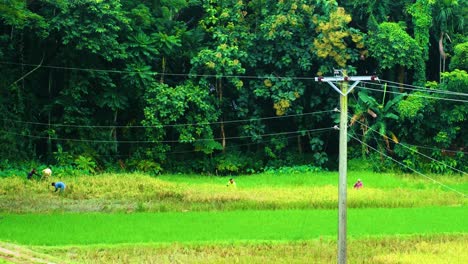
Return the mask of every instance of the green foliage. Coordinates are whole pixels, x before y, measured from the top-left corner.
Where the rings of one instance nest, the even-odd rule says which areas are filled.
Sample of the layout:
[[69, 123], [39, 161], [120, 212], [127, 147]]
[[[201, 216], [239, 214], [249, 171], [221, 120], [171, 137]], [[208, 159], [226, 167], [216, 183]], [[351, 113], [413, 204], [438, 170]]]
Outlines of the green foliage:
[[[350, 107], [354, 112], [350, 122], [351, 127], [355, 124], [360, 128], [363, 142], [369, 142], [373, 139], [378, 147], [379, 151], [383, 151], [384, 147], [389, 152], [391, 149], [390, 142], [397, 143], [399, 142], [398, 136], [393, 131], [396, 126], [395, 124], [400, 118], [396, 111], [399, 104], [406, 94], [399, 95], [389, 100], [385, 99], [387, 87], [385, 85], [382, 103], [380, 103], [373, 97], [368, 94], [366, 90], [358, 92], [359, 101], [350, 103]], [[362, 144], [362, 156], [364, 159], [368, 150], [366, 146]], [[375, 138], [382, 138], [382, 140], [378, 140]]]
[[405, 172], [410, 173], [414, 171], [414, 170], [419, 171], [423, 170], [422, 169], [423, 164], [422, 160], [422, 156], [418, 155], [418, 150], [416, 146], [409, 146], [405, 147], [400, 145], [396, 145], [395, 148], [395, 153], [400, 157], [402, 161], [401, 162], [407, 167], [401, 167], [401, 170]]
[[420, 84], [424, 83], [426, 80], [426, 61], [428, 60], [429, 46], [430, 45], [429, 40], [429, 30], [432, 24], [432, 6], [436, 0], [418, 0], [413, 4], [409, 6], [408, 11], [412, 18], [414, 25], [414, 38], [418, 45], [422, 51], [422, 56], [418, 61], [418, 63], [415, 67], [415, 83]]
[[[283, 137], [281, 133], [289, 133], [330, 126], [334, 117], [327, 114], [308, 115], [313, 112], [333, 109], [337, 105], [333, 90], [320, 88], [310, 79], [311, 75], [327, 75], [336, 67], [345, 68], [350, 75], [367, 75], [376, 70], [381, 78], [394, 81], [396, 69], [399, 81], [412, 80], [421, 85], [424, 78], [439, 80], [440, 54], [444, 48], [451, 59], [451, 73], [444, 76], [440, 84], [431, 84], [433, 88], [465, 93], [462, 73], [454, 70], [465, 70], [466, 29], [465, 16], [468, 1], [454, 0], [441, 1], [423, 0], [376, 1], [368, 0], [330, 1], [293, 0], [289, 1], [126, 1], [117, 0], [95, 1], [30, 1], [6, 0], [0, 3], [0, 111], [4, 119], [0, 121], [0, 156], [15, 164], [22, 164], [30, 160], [70, 168], [78, 156], [92, 157], [100, 169], [118, 169], [117, 162], [128, 158], [155, 161], [165, 170], [215, 172], [218, 152], [255, 156], [261, 165], [238, 166], [238, 171], [259, 171], [264, 164], [275, 167], [309, 164], [323, 168], [337, 152], [337, 148], [328, 148], [327, 135], [302, 132], [295, 139]], [[468, 144], [461, 135], [466, 129], [466, 107], [421, 97], [431, 92], [418, 90], [392, 106], [388, 115], [377, 113], [385, 122], [367, 116], [366, 110], [377, 111], [363, 103], [353, 110], [382, 133], [391, 131], [407, 142], [422, 145], [457, 150]], [[370, 103], [384, 105], [393, 98], [384, 98]], [[178, 152], [190, 153], [169, 161]], [[420, 167], [430, 171], [428, 161], [421, 161], [427, 165]], [[452, 156], [446, 158], [456, 160], [458, 168], [462, 162]], [[424, 122], [429, 117], [435, 122]], [[245, 147], [229, 148], [238, 144]]]
[[[421, 148], [413, 146], [409, 150], [403, 147], [395, 148], [396, 153], [405, 164], [419, 171], [429, 171], [441, 173], [453, 173], [457, 170], [464, 170], [464, 165], [466, 162], [466, 156], [455, 154], [462, 149], [468, 144], [462, 131], [466, 130], [466, 117], [468, 113], [468, 108], [463, 104], [448, 101], [436, 100], [439, 96], [442, 100], [446, 95], [440, 94], [434, 94], [430, 96], [434, 98], [423, 98], [428, 95], [421, 92], [414, 92], [409, 95], [408, 99], [399, 104], [398, 108], [405, 122], [402, 126], [401, 133], [405, 135], [410, 144], [415, 144], [414, 141], [418, 141]], [[468, 76], [466, 71], [456, 70], [452, 72], [447, 72], [442, 74], [443, 81], [440, 84], [428, 83], [429, 89], [447, 90], [453, 92], [460, 92], [465, 91], [468, 84]], [[420, 152], [435, 159], [436, 160], [429, 160], [423, 157]], [[408, 124], [411, 124], [411, 130], [408, 129]], [[433, 150], [429, 153], [427, 149]], [[431, 122], [427, 122], [430, 118]]]
[[424, 97], [425, 93], [421, 92], [416, 92], [409, 94], [405, 99], [400, 101], [397, 106], [401, 118], [416, 119], [417, 115], [422, 111], [423, 111], [425, 106], [427, 105], [427, 101]]
[[87, 173], [89, 173], [94, 174], [96, 171], [96, 162], [90, 157], [79, 155], [74, 161], [75, 164], [78, 169]]
[[148, 159], [138, 158], [140, 157], [136, 156], [128, 160], [127, 163], [128, 169], [131, 171], [136, 171], [148, 173], [151, 175], [156, 175], [160, 174], [163, 170], [161, 166], [161, 164], [154, 160]]
[[284, 174], [290, 174], [305, 173], [314, 172], [314, 173], [323, 171], [323, 169], [322, 168], [311, 165], [298, 165], [300, 166], [286, 167], [281, 167], [277, 168], [271, 167], [265, 167], [264, 172], [267, 174], [279, 174], [277, 173]]
[[444, 0], [442, 1], [434, 1], [433, 10], [433, 19], [434, 17], [433, 25], [435, 29], [435, 34], [438, 38], [442, 34], [447, 33], [452, 34], [456, 32], [463, 32], [466, 28], [465, 20], [466, 18], [466, 11], [468, 7], [467, 1], [453, 0]]
[[367, 44], [369, 47], [369, 55], [378, 61], [381, 69], [391, 68], [397, 65], [406, 66], [404, 67], [413, 68], [419, 65], [419, 61], [422, 55], [422, 51], [416, 40], [415, 40], [405, 32], [405, 27], [400, 24], [391, 22], [384, 22], [379, 25], [376, 31], [370, 32], [367, 40]]
[[69, 45], [73, 46], [78, 50], [85, 50], [101, 56], [108, 61], [112, 61], [116, 59], [122, 59], [127, 57], [123, 50], [124, 46], [120, 45], [119, 36], [120, 32], [128, 29], [129, 20], [125, 15], [122, 9], [121, 1], [115, 0], [110, 1], [78, 1], [48, 2], [56, 9], [57, 14], [52, 18], [51, 25], [54, 30], [61, 33], [61, 42], [65, 45]]
[[57, 165], [62, 166], [71, 165], [73, 162], [73, 156], [69, 153], [63, 150], [63, 148], [61, 144], [58, 144], [57, 147], [57, 151], [52, 154], [54, 154], [54, 158]]
[[[351, 16], [345, 12], [345, 8], [339, 7], [330, 12], [327, 18], [321, 18], [318, 16], [314, 16], [313, 20], [316, 25], [316, 30], [318, 34], [317, 38], [315, 38], [313, 43], [318, 57], [325, 59], [329, 57], [334, 61], [333, 65], [337, 65], [339, 67], [344, 68], [349, 60], [354, 61], [359, 57], [358, 49], [364, 49], [363, 36], [357, 29], [349, 29], [347, 24], [351, 22]], [[351, 43], [355, 43], [356, 51], [349, 47]]]
[[467, 42], [456, 45], [454, 49], [454, 55], [451, 60], [450, 65], [450, 69], [453, 70], [457, 69], [462, 70], [468, 71], [468, 42]]
[[246, 173], [254, 173], [259, 171], [262, 165], [262, 160], [256, 160], [256, 157], [252, 156], [243, 155], [242, 153], [238, 152], [231, 152], [229, 153], [220, 155], [215, 158], [216, 166], [216, 174], [227, 175]]
[[32, 29], [32, 31], [37, 30], [36, 33], [43, 37], [47, 36], [47, 29], [49, 25], [43, 17], [36, 13], [29, 10], [27, 6], [27, 2], [20, 0], [6, 0], [1, 2], [0, 3], [0, 21], [10, 26], [18, 29], [22, 29], [27, 28]]
[[173, 88], [165, 84], [157, 84], [147, 89], [145, 96], [146, 106], [144, 110], [145, 118], [143, 124], [148, 126], [147, 131], [149, 137], [157, 143], [165, 138], [166, 132], [171, 130], [177, 134], [177, 142], [184, 143], [193, 144], [197, 151], [201, 151], [208, 154], [219, 148], [219, 144], [214, 141], [212, 128], [208, 125], [218, 119], [218, 113], [211, 102], [208, 91], [190, 82]]
[[418, 0], [413, 4], [408, 7], [408, 12], [412, 17], [415, 28], [414, 36], [420, 47], [422, 47], [423, 52], [422, 53], [424, 61], [428, 59], [429, 41], [429, 30], [432, 24], [432, 5], [437, 1], [433, 0]]
[[430, 168], [431, 172], [441, 174], [451, 174], [456, 173], [452, 168], [456, 168], [458, 164], [457, 160], [446, 156], [445, 157], [443, 156], [441, 150], [437, 150], [432, 152], [432, 157], [436, 160], [432, 160], [430, 164]]

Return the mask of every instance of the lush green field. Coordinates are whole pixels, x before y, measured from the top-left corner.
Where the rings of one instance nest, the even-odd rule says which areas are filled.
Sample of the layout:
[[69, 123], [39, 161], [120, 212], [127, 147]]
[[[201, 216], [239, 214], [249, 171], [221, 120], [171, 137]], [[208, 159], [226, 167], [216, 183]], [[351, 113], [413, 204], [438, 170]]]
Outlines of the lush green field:
[[[0, 240], [33, 245], [46, 245], [101, 244], [159, 242], [163, 243], [182, 242], [222, 242], [245, 241], [287, 241], [316, 239], [322, 237], [335, 237], [337, 228], [336, 220], [337, 216], [336, 210], [277, 210], [275, 211], [238, 211], [216, 212], [186, 212], [115, 214], [44, 214], [4, 215], [0, 221]], [[428, 208], [399, 208], [385, 209], [381, 208], [359, 209], [349, 209], [348, 214], [348, 233], [350, 237], [358, 237], [378, 235], [395, 235], [457, 233], [468, 233], [468, 207], [430, 207]]]
[[[71, 263], [315, 263], [336, 263], [337, 199], [337, 172], [319, 173], [267, 174], [235, 177], [237, 188], [225, 187], [229, 177], [186, 175], [165, 175], [154, 177], [141, 174], [98, 175], [77, 177], [55, 176], [53, 180], [62, 180], [68, 185], [64, 194], [53, 193], [49, 182], [27, 181], [24, 177], [14, 176], [0, 179], [0, 241], [0, 257], [18, 263], [29, 263], [28, 260], [39, 258], [50, 262]], [[459, 192], [451, 191], [424, 178], [412, 175], [378, 174], [367, 172], [349, 172], [348, 215], [349, 263], [418, 263], [423, 260], [427, 263], [465, 263], [468, 257], [465, 249], [468, 247], [467, 198], [459, 193], [468, 193], [468, 178], [457, 175], [446, 176], [430, 175], [437, 181]], [[365, 187], [359, 191], [351, 188], [356, 178], [362, 178]], [[14, 247], [19, 256], [12, 256], [1, 252], [2, 244], [4, 248]]]

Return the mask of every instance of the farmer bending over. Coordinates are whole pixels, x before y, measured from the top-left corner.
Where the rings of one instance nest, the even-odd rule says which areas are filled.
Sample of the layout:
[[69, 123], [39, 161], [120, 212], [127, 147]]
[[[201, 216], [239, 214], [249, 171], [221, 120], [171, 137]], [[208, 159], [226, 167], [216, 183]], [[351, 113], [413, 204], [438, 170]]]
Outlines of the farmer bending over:
[[355, 183], [353, 187], [356, 189], [359, 189], [363, 187], [363, 183], [362, 183], [361, 179], [358, 179], [356, 183]]
[[47, 179], [51, 176], [52, 172], [50, 168], [48, 167], [43, 170], [42, 171], [42, 178], [40, 179]]
[[232, 177], [231, 180], [230, 178], [226, 186], [228, 187], [233, 186], [231, 187], [236, 187], [236, 184], [234, 180], [233, 179]]
[[34, 167], [27, 175], [27, 179], [30, 180], [31, 180], [34, 175], [40, 176], [39, 175]]
[[63, 182], [52, 182], [52, 184], [51, 185], [55, 187], [55, 191], [53, 192], [57, 192], [60, 188], [60, 192], [63, 192], [65, 190], [66, 186]]

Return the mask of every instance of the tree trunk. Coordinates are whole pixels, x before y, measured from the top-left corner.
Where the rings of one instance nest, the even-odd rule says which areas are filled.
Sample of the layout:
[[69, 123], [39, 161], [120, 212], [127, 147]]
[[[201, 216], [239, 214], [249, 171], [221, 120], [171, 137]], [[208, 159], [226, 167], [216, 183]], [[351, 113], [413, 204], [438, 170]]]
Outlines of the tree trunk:
[[[226, 143], [226, 138], [225, 134], [223, 117], [221, 116], [220, 122], [220, 126], [222, 142], [222, 149], [223, 153], [225, 153]], [[219, 79], [217, 81], [217, 88], [219, 99], [220, 108], [222, 108], [223, 92], [222, 81], [223, 80]], [[222, 113], [221, 114], [222, 116]]]
[[117, 108], [114, 112], [114, 116], [113, 121], [114, 126], [111, 131], [111, 137], [113, 138], [114, 142], [113, 150], [116, 154], [118, 150], [117, 133], [117, 126], [116, 128], [117, 123], [118, 111]]
[[439, 82], [441, 82], [441, 72], [444, 72], [445, 70], [445, 62], [447, 55], [444, 50], [444, 48], [443, 41], [445, 32], [441, 32], [440, 38], [439, 39], [438, 46], [440, 54], [439, 69]]
[[[50, 162], [52, 157], [52, 145], [50, 133], [51, 127], [51, 110], [49, 107], [48, 118], [48, 131], [47, 150], [47, 155], [48, 162]], [[52, 84], [52, 70], [50, 70], [49, 73], [48, 91], [49, 99], [49, 103], [51, 102], [51, 98], [52, 98], [51, 94]]]
[[301, 139], [301, 135], [299, 135], [297, 136], [298, 150], [299, 154], [302, 154], [303, 152]]
[[162, 58], [162, 71], [160, 81], [160, 83], [164, 83], [164, 77], [166, 66], [166, 59], [164, 55]]
[[404, 92], [403, 85], [405, 82], [405, 67], [400, 65], [398, 67], [398, 80], [399, 84], [400, 92]]

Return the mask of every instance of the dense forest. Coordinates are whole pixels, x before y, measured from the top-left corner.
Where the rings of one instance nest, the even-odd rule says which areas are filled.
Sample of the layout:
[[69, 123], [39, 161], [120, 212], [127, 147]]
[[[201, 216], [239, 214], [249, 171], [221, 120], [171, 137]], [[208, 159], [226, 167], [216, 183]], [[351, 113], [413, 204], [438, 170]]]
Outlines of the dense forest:
[[381, 81], [360, 83], [349, 96], [349, 158], [369, 161], [375, 169], [397, 168], [439, 173], [468, 170], [468, 43], [465, 20], [468, 16], [468, 1], [446, 0], [315, 0], [268, 1], [264, 0], [141, 0], [1, 0], [0, 6], [0, 168], [31, 163], [67, 166], [89, 170], [126, 169], [156, 172], [249, 173], [287, 166], [303, 166], [307, 169], [333, 169], [337, 167], [338, 132], [334, 127], [338, 122], [339, 94], [328, 85], [314, 81], [315, 76], [333, 76], [337, 72], [349, 76], [377, 76]]

